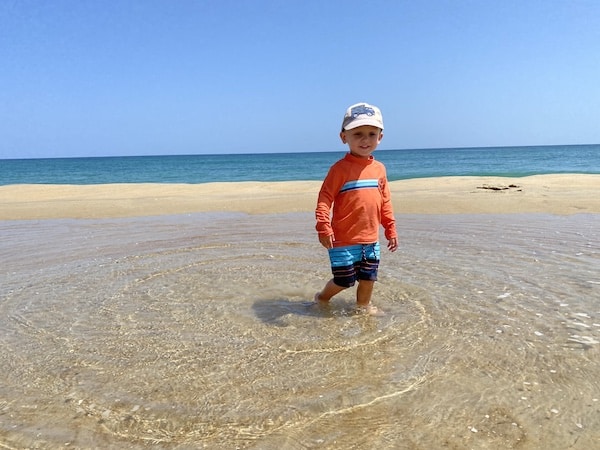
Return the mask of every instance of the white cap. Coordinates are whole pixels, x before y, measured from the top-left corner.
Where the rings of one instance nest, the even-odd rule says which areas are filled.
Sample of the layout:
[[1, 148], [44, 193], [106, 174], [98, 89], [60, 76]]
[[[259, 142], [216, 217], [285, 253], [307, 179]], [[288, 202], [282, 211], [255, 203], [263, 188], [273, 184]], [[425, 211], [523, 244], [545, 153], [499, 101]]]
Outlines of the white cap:
[[381, 112], [378, 107], [364, 103], [358, 103], [351, 106], [346, 111], [342, 125], [342, 131], [352, 129], [360, 126], [369, 125], [377, 127], [383, 130], [383, 120]]

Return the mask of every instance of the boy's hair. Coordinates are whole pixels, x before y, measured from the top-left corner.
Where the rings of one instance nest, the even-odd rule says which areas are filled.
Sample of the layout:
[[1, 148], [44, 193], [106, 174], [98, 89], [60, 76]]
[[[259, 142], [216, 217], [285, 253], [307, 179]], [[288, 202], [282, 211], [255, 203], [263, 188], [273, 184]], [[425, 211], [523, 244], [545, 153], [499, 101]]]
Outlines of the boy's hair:
[[362, 102], [350, 106], [345, 113], [342, 125], [342, 131], [349, 130], [360, 126], [369, 125], [377, 127], [383, 130], [383, 118], [380, 110], [375, 106]]

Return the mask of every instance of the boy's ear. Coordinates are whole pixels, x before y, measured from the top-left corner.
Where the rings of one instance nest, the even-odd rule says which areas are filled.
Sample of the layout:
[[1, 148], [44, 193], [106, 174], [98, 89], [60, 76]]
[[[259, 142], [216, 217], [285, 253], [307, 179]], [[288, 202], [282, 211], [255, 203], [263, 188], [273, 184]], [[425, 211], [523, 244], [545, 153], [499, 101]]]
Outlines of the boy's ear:
[[347, 143], [346, 140], [346, 138], [345, 131], [341, 131], [340, 133], [340, 137], [341, 141], [345, 144]]
[[380, 141], [382, 140], [384, 135], [383, 132], [384, 131], [381, 131], [379, 137], [378, 142], [382, 142]]

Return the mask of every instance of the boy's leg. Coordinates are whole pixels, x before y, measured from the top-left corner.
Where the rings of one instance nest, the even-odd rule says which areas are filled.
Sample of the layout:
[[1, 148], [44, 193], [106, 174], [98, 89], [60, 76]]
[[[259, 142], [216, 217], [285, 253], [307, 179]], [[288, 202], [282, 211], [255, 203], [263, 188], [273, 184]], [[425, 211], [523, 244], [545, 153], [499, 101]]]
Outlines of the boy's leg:
[[[354, 264], [356, 256], [357, 246], [346, 246], [328, 249], [332, 272], [334, 277], [328, 281], [322, 291], [318, 292], [315, 296], [315, 301], [328, 302], [334, 296], [348, 287], [354, 285], [356, 278], [356, 274]], [[333, 281], [337, 279], [338, 284]]]
[[359, 284], [358, 284], [356, 297], [357, 299], [357, 307], [368, 307], [371, 301], [372, 294], [374, 286], [375, 281], [365, 280], [359, 280]]
[[315, 295], [315, 301], [327, 302], [334, 296], [346, 288], [338, 285], [334, 283], [333, 279], [330, 279], [322, 290]]

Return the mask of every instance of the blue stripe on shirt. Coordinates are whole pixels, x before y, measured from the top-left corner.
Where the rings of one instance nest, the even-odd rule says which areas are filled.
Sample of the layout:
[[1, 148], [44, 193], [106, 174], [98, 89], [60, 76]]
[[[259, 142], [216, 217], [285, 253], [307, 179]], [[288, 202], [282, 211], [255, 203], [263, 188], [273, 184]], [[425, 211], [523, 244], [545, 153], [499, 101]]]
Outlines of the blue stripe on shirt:
[[341, 189], [340, 192], [341, 193], [352, 190], [368, 188], [379, 188], [379, 179], [362, 179], [358, 180], [350, 181], [346, 182]]

